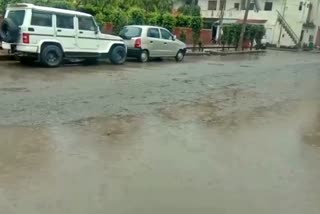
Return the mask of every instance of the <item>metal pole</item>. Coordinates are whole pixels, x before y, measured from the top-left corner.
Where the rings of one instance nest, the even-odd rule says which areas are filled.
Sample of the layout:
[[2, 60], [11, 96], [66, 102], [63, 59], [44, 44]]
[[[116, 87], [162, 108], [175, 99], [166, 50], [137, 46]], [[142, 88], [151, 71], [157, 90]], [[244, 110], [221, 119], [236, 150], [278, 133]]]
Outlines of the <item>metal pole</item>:
[[246, 0], [246, 5], [244, 17], [242, 25], [241, 34], [240, 32], [240, 37], [237, 49], [240, 50], [242, 49], [243, 45], [244, 36], [247, 22], [250, 6], [251, 0]]
[[[280, 25], [280, 30], [279, 34], [278, 43], [277, 42], [278, 49], [281, 45], [281, 41], [282, 33], [283, 28], [281, 24]], [[285, 17], [286, 6], [287, 4], [287, 0], [284, 0], [284, 6], [282, 14], [283, 17]]]
[[221, 12], [220, 16], [219, 27], [218, 38], [220, 44], [221, 42], [221, 32], [223, 27], [223, 23], [224, 15], [225, 6], [224, 4], [221, 8]]

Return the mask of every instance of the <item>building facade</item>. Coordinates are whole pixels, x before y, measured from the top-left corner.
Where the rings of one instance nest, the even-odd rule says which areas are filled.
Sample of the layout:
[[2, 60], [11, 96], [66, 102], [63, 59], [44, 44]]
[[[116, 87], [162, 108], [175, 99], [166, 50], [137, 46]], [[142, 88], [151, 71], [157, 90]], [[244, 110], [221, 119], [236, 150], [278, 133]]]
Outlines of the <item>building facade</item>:
[[[316, 46], [320, 46], [320, 37], [319, 29], [320, 23], [319, 4], [320, 0], [257, 0], [261, 9], [257, 13], [254, 2], [250, 3], [250, 10], [248, 18], [248, 22], [252, 24], [264, 24], [266, 28], [266, 37], [269, 43], [280, 46], [294, 46], [298, 43], [308, 45], [311, 43], [315, 44]], [[224, 10], [224, 20], [228, 23], [237, 22], [241, 22], [244, 16], [246, 0], [199, 0], [198, 3], [201, 9], [202, 16], [208, 21], [213, 23], [219, 19], [221, 15], [221, 11]]]

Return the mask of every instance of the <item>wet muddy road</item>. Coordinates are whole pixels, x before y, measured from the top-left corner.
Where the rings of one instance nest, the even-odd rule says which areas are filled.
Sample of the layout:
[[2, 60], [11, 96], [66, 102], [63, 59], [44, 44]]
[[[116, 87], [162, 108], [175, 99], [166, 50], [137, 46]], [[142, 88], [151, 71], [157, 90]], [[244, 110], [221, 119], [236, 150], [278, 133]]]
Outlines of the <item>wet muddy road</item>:
[[185, 63], [179, 64], [170, 61], [142, 64], [130, 62], [123, 66], [102, 65], [85, 67], [69, 65], [58, 69], [46, 69], [34, 67], [23, 67], [15, 63], [0, 63], [0, 213], [13, 214], [106, 214], [148, 214], [153, 213], [192, 214], [196, 213], [255, 214], [285, 213], [296, 214], [320, 214], [320, 94], [320, 81], [319, 54], [270, 52], [266, 55], [198, 58], [188, 58]]

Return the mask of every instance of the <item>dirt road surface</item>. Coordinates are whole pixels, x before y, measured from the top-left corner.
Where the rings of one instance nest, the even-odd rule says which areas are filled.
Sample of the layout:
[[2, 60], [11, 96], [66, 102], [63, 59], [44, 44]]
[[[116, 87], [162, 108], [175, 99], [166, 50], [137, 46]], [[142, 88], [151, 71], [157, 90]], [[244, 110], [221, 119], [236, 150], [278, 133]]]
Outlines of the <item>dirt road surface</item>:
[[303, 53], [269, 52], [264, 55], [189, 58], [183, 63], [168, 61], [143, 64], [129, 62], [124, 66], [114, 66], [107, 64], [92, 66], [69, 65], [55, 69], [46, 69], [38, 67], [25, 67], [13, 62], [0, 62], [0, 213], [11, 214], [151, 214], [183, 214], [206, 213], [231, 214], [302, 214], [320, 214], [320, 78], [319, 55]]

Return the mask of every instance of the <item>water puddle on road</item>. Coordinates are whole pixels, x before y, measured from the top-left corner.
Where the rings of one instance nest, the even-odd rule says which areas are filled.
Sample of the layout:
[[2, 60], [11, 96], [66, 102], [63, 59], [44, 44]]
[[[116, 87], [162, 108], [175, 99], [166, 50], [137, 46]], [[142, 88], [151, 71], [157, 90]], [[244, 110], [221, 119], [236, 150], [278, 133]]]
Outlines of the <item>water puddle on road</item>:
[[[200, 210], [206, 213], [289, 213], [293, 214], [308, 213], [317, 213], [320, 209], [319, 167], [320, 161], [318, 103], [294, 104], [289, 111], [286, 106], [281, 110], [281, 105], [223, 114], [223, 109], [216, 104], [199, 102], [189, 105], [169, 106], [152, 115], [139, 115], [89, 118], [69, 123], [43, 127], [0, 127], [0, 206], [3, 213], [59, 213], [64, 214], [93, 213], [137, 213], [141, 214], [158, 213], [175, 213], [192, 214]], [[275, 113], [279, 110], [287, 113]]]

